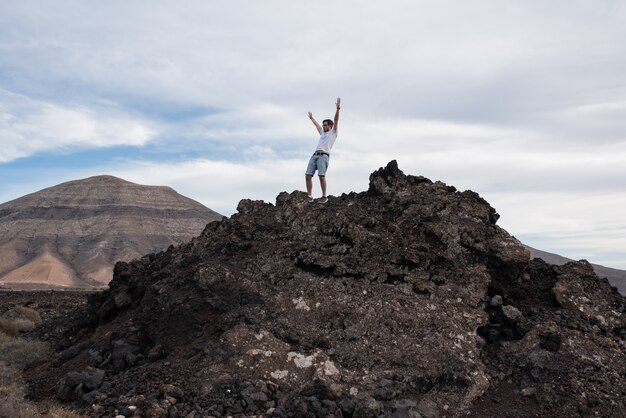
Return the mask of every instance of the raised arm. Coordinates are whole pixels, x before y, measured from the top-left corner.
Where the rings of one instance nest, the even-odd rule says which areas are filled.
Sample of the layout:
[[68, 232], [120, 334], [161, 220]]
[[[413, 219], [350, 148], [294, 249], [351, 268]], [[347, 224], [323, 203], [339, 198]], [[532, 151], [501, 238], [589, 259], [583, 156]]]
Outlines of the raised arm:
[[311, 112], [308, 112], [308, 115], [310, 119], [313, 123], [317, 129], [318, 133], [322, 134], [322, 128], [319, 124], [314, 118]]
[[333, 128], [336, 132], [338, 128], [339, 114], [341, 102], [341, 100], [338, 96], [336, 103], [336, 112], [334, 118], [334, 124]]

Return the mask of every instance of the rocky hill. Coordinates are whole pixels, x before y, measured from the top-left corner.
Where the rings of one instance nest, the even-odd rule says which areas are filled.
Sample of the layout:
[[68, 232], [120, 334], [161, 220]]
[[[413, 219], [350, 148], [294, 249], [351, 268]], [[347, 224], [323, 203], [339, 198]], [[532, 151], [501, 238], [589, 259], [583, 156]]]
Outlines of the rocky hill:
[[91, 296], [87, 310], [79, 313], [59, 344], [55, 360], [28, 371], [32, 399], [59, 398], [90, 416], [177, 417], [235, 416], [302, 417], [517, 417], [626, 416], [626, 320], [624, 298], [584, 262], [555, 266], [530, 258], [527, 248], [496, 225], [498, 214], [487, 202], [471, 191], [459, 192], [446, 184], [403, 174], [394, 162], [372, 174], [368, 191], [329, 198], [328, 204], [306, 204], [304, 192], [280, 193], [275, 205], [243, 199], [233, 217], [208, 224], [202, 234], [187, 244], [116, 266], [110, 289]]
[[28, 288], [55, 287], [100, 287], [107, 284], [112, 278], [113, 265], [118, 261], [129, 261], [148, 253], [165, 249], [170, 245], [182, 243], [199, 234], [207, 223], [222, 216], [197, 202], [182, 196], [169, 187], [143, 186], [110, 176], [99, 176], [60, 184], [0, 205], [0, 284], [10, 287]]
[[[593, 271], [600, 277], [606, 277], [613, 286], [615, 286], [622, 295], [626, 295], [626, 271], [607, 267], [592, 263]], [[525, 246], [529, 249], [532, 258], [540, 258], [550, 264], [561, 265], [574, 261], [574, 260], [555, 254], [536, 249], [529, 246]]]

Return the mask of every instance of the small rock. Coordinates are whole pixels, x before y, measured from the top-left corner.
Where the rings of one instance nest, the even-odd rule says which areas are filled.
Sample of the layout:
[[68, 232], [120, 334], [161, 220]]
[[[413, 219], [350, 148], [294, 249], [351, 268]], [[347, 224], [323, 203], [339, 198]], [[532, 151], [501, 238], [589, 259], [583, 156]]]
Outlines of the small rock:
[[170, 384], [165, 384], [161, 386], [161, 392], [165, 395], [178, 399], [180, 399], [184, 396], [184, 392], [178, 387], [174, 385]]
[[418, 404], [417, 409], [421, 416], [425, 418], [435, 418], [439, 417], [439, 410], [436, 403], [430, 400], [424, 399]]
[[[62, 384], [58, 387], [56, 395], [58, 398], [66, 402], [76, 399], [82, 400], [84, 394], [93, 391], [101, 386], [105, 374], [104, 370], [87, 367], [84, 371], [79, 373], [75, 372], [68, 373]], [[93, 400], [91, 396], [88, 401], [92, 403], [95, 398], [96, 393], [93, 393]]]
[[99, 388], [102, 383], [104, 378], [105, 372], [104, 370], [89, 367], [80, 374], [80, 382], [84, 384], [85, 388], [89, 390], [93, 390]]
[[337, 406], [336, 402], [329, 400], [323, 400], [322, 403], [323, 407], [330, 411], [334, 411], [337, 407]]
[[158, 344], [149, 349], [147, 353], [147, 358], [152, 361], [159, 359], [163, 357], [163, 347], [159, 344]]
[[89, 353], [92, 365], [97, 366], [99, 366], [104, 360], [102, 354], [98, 351], [94, 349], [91, 349], [87, 352]]
[[536, 388], [532, 387], [528, 387], [530, 388], [525, 388], [521, 390], [521, 394], [526, 397], [530, 397], [535, 395], [536, 393]]
[[382, 411], [382, 404], [374, 399], [370, 397], [359, 403], [355, 408], [354, 415], [360, 417], [374, 418], [379, 416]]
[[346, 414], [347, 415], [352, 415], [355, 409], [355, 405], [353, 401], [351, 399], [345, 398], [341, 400], [340, 404], [342, 412]]
[[325, 375], [330, 376], [334, 376], [339, 374], [339, 371], [332, 361], [328, 360], [324, 363], [324, 371]]
[[70, 387], [66, 385], [60, 385], [56, 393], [57, 398], [65, 402], [69, 402], [73, 400], [75, 396], [74, 390]]
[[506, 305], [502, 306], [502, 312], [505, 319], [511, 323], [515, 323], [523, 319], [523, 314], [516, 307], [509, 305]]
[[502, 305], [503, 303], [503, 301], [502, 296], [498, 295], [496, 295], [492, 297], [489, 302], [490, 306], [494, 307], [498, 307]]
[[179, 411], [176, 406], [172, 406], [169, 410], [168, 418], [182, 418], [182, 414]]

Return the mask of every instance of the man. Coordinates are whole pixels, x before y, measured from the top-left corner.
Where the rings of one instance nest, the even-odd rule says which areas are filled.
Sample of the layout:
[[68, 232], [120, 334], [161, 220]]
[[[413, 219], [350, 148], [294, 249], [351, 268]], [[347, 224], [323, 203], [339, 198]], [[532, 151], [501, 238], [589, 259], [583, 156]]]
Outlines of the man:
[[311, 203], [313, 201], [312, 192], [312, 178], [316, 170], [318, 174], [322, 191], [322, 196], [318, 201], [325, 204], [328, 200], [326, 196], [327, 185], [326, 178], [326, 173], [329, 162], [330, 152], [337, 137], [337, 132], [340, 107], [340, 98], [337, 98], [336, 105], [336, 112], [334, 117], [334, 121], [327, 119], [323, 121], [322, 126], [315, 120], [311, 112], [308, 112], [308, 116], [315, 126], [320, 136], [318, 144], [314, 153], [311, 157], [307, 168], [305, 177], [308, 199]]

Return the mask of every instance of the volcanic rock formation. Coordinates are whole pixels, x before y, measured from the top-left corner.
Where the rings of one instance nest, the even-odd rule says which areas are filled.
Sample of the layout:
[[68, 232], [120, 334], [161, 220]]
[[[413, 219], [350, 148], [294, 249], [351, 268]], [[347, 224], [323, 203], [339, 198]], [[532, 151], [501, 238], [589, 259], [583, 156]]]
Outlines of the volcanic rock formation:
[[[616, 287], [621, 294], [626, 296], [626, 271], [607, 267], [592, 263], [593, 271], [600, 277], [606, 277], [612, 285]], [[526, 245], [530, 252], [532, 258], [540, 258], [550, 264], [561, 265], [574, 261], [574, 260], [555, 254], [536, 249]]]
[[107, 284], [112, 278], [113, 265], [118, 261], [128, 261], [148, 253], [165, 249], [170, 245], [183, 243], [200, 233], [207, 222], [222, 218], [219, 214], [167, 187], [143, 186], [110, 176], [99, 176], [60, 184], [0, 205], [0, 284], [11, 287], [100, 287]]
[[528, 249], [496, 225], [497, 212], [473, 191], [458, 192], [451, 186], [402, 173], [393, 161], [371, 175], [369, 191], [329, 198], [328, 204], [307, 204], [304, 192], [280, 193], [275, 205], [243, 199], [233, 217], [208, 224], [202, 234], [187, 244], [116, 266], [110, 289], [92, 296], [87, 311], [81, 313], [65, 336], [56, 359], [28, 372], [34, 399], [56, 395], [93, 417], [110, 416], [172, 417], [237, 416], [307, 417], [584, 416], [624, 416], [626, 367], [624, 298], [604, 280], [597, 279], [588, 263], [570, 263], [561, 267], [530, 259]]

